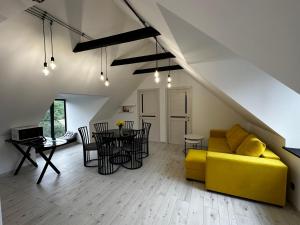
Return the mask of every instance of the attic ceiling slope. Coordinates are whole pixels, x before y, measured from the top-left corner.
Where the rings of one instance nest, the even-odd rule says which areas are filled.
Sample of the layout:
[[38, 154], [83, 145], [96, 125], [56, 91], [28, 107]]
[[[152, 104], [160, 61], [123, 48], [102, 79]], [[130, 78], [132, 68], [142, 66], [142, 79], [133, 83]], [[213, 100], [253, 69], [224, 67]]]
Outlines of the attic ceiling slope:
[[4, 21], [9, 18], [13, 17], [21, 13], [26, 9], [38, 3], [31, 0], [1, 0], [0, 3], [0, 23]]
[[[201, 30], [196, 24], [199, 19], [196, 10], [202, 7], [214, 6], [218, 9], [218, 4], [223, 5], [216, 0], [206, 4], [204, 1], [191, 1], [187, 2], [162, 0], [160, 1], [130, 0], [134, 7], [155, 27], [168, 27], [167, 32], [160, 30], [164, 37], [173, 37], [165, 42], [175, 42], [166, 47], [173, 53], [171, 46], [176, 46], [185, 60], [179, 62], [195, 77], [207, 87], [214, 86], [230, 98], [222, 97], [230, 100], [230, 104], [237, 108], [240, 113], [245, 115], [244, 111], [247, 110], [248, 120], [253, 121], [253, 118], [261, 126], [263, 122], [265, 128], [274, 130], [277, 133], [287, 139], [287, 144], [293, 146], [298, 145], [298, 138], [296, 132], [299, 123], [297, 115], [300, 112], [298, 108], [292, 105], [299, 105], [299, 96], [292, 90], [278, 82], [268, 74], [243, 59], [240, 54], [236, 54], [235, 47], [233, 51], [224, 44], [222, 33], [218, 35], [216, 39], [211, 34], [203, 31], [216, 28], [212, 26], [222, 22], [220, 17], [206, 19], [202, 18], [201, 23], [207, 29]], [[282, 104], [287, 106], [292, 110], [285, 117], [279, 112], [272, 96], [276, 96]], [[253, 97], [248, 91], [252, 86], [248, 76], [252, 77], [257, 80], [254, 83], [258, 85], [260, 80], [264, 81], [265, 89], [263, 85], [257, 86]], [[236, 86], [230, 86], [230, 89], [223, 85], [222, 81], [227, 79], [227, 84], [234, 83], [233, 77], [229, 76], [229, 71], [233, 72], [233, 76], [239, 80]], [[271, 104], [263, 105], [259, 99], [261, 97]], [[223, 68], [227, 73], [223, 74], [219, 68]], [[195, 19], [190, 21], [186, 21], [185, 17]], [[255, 1], [256, 6], [259, 6], [260, 2]], [[236, 33], [235, 38], [240, 37]], [[186, 14], [196, 14], [186, 16]], [[241, 107], [236, 107], [237, 103]], [[159, 14], [156, 9], [160, 10]], [[171, 35], [167, 34], [171, 31]], [[214, 10], [214, 7], [209, 9]], [[260, 49], [260, 46], [255, 47]], [[260, 108], [257, 106], [264, 106]]]
[[300, 68], [300, 47], [299, 43], [300, 35], [300, 27], [298, 23], [300, 19], [300, 1], [290, 0], [283, 1], [279, 0], [258, 0], [244, 1], [230, 0], [226, 1], [220, 0], [213, 0], [209, 1], [205, 0], [178, 1], [166, 0], [155, 1], [163, 6], [192, 25], [242, 57], [300, 94], [300, 78], [299, 74]]
[[[217, 58], [204, 61], [197, 61], [197, 58], [202, 58], [196, 56], [193, 64], [190, 64], [194, 70], [203, 76], [207, 80], [239, 104], [245, 109], [269, 127], [285, 138], [287, 145], [299, 147], [298, 141], [300, 137], [297, 131], [300, 124], [300, 120], [298, 116], [300, 112], [300, 96], [295, 92], [269, 75], [243, 59], [237, 55], [233, 56], [234, 55], [228, 50], [230, 57]], [[192, 51], [197, 51], [202, 45], [206, 45], [208, 36], [200, 30], [168, 10], [161, 6], [162, 12], [180, 48], [184, 52], [184, 56], [189, 54]], [[211, 46], [220, 46], [218, 42], [210, 38], [209, 42]], [[278, 111], [278, 105], [285, 109], [290, 110]], [[216, 51], [214, 52], [224, 56], [224, 50], [220, 52]], [[191, 39], [190, 34], [194, 34]], [[186, 42], [187, 37], [190, 41]]]
[[[55, 50], [55, 59], [57, 63], [57, 70], [47, 77], [44, 77], [41, 72], [43, 62], [42, 27], [41, 21], [27, 13], [23, 12], [5, 21], [0, 27], [1, 32], [0, 41], [0, 66], [1, 70], [0, 83], [0, 104], [7, 106], [1, 110], [1, 123], [0, 134], [5, 136], [11, 127], [18, 126], [36, 124], [40, 121], [58, 93], [63, 93], [106, 96], [110, 98], [110, 106], [106, 108], [107, 114], [112, 114], [116, 108], [136, 87], [145, 78], [141, 77], [133, 77], [131, 73], [142, 65], [136, 65], [132, 65], [125, 68], [108, 68], [110, 82], [111, 86], [107, 89], [99, 79], [100, 67], [100, 51], [92, 51], [78, 55], [72, 53], [72, 40], [70, 32], [63, 27], [56, 25], [53, 26], [53, 38]], [[83, 23], [76, 24], [83, 30], [87, 32], [92, 35], [100, 36], [105, 33], [109, 33], [111, 27], [110, 34], [122, 32], [129, 29], [142, 27], [124, 13], [115, 5], [113, 1], [106, 0], [100, 2], [105, 2], [110, 12], [89, 15], [86, 9], [99, 7], [104, 10], [98, 0], [90, 0], [81, 2], [85, 5], [76, 7], [75, 12], [83, 10], [78, 16]], [[110, 64], [115, 57], [123, 55], [135, 54], [139, 55], [152, 53], [152, 49], [148, 42], [140, 42], [136, 44], [125, 45], [121, 47], [108, 48], [108, 64]], [[46, 1], [38, 6], [67, 22], [68, 20], [77, 21], [73, 13], [71, 17], [70, 12], [66, 3], [71, 1], [52, 0], [54, 1]], [[115, 22], [103, 27], [103, 31], [99, 28], [97, 21], [104, 21], [109, 13], [117, 16]], [[49, 41], [49, 30], [46, 28], [46, 40]], [[50, 46], [47, 44], [47, 52], [50, 53]], [[12, 45], [7, 45], [8, 39]]]

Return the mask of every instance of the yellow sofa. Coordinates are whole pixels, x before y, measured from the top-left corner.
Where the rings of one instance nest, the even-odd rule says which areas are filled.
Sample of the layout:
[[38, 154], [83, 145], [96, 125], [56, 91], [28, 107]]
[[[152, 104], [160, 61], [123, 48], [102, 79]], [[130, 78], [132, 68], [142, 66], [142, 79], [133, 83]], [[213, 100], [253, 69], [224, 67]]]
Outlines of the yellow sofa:
[[[286, 196], [287, 166], [281, 162], [279, 157], [267, 148], [260, 157], [240, 155], [234, 153], [228, 144], [226, 136], [226, 131], [218, 130], [211, 130], [208, 142], [208, 151], [190, 150], [186, 158], [186, 174], [187, 178], [204, 181], [206, 189], [227, 194], [273, 204], [281, 206], [285, 206]], [[202, 165], [197, 166], [197, 161], [196, 164], [194, 158], [198, 158], [198, 163]]]

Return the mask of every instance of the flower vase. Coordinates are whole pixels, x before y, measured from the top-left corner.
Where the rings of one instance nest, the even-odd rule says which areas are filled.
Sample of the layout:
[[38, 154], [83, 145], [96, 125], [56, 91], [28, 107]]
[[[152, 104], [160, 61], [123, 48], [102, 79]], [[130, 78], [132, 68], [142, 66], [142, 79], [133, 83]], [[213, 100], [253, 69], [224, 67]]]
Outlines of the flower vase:
[[122, 125], [120, 125], [119, 128], [119, 134], [121, 137], [123, 133], [122, 130]]

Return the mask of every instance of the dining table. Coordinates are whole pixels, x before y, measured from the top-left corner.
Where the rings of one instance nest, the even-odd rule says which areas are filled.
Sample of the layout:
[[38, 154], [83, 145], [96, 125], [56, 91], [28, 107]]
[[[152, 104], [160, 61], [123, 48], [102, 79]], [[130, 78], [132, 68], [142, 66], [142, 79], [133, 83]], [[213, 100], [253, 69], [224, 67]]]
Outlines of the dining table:
[[110, 129], [105, 132], [107, 133], [111, 133], [113, 137], [113, 138], [116, 142], [116, 147], [120, 149], [119, 150], [118, 153], [110, 157], [110, 161], [112, 164], [119, 165], [123, 166], [123, 165], [131, 160], [131, 158], [127, 151], [125, 151], [125, 147], [129, 148], [131, 147], [130, 145], [134, 139], [134, 132], [133, 134], [134, 129], [127, 129], [121, 128], [123, 129]]

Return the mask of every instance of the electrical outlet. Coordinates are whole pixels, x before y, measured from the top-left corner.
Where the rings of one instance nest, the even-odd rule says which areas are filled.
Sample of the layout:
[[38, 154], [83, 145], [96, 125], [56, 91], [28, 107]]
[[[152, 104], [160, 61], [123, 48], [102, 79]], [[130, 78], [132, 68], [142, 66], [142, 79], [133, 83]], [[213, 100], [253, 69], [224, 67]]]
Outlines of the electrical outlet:
[[292, 182], [290, 182], [290, 186], [291, 190], [295, 190], [295, 184]]

